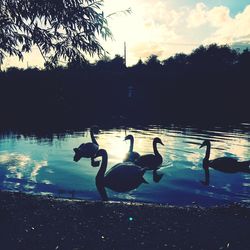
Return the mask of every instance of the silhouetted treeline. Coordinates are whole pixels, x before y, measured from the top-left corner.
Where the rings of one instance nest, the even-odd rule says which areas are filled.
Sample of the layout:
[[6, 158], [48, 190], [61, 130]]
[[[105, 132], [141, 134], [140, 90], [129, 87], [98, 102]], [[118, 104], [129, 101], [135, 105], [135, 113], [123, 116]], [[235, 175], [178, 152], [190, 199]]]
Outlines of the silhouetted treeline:
[[39, 70], [35, 68], [23, 70], [15, 68], [10, 68], [5, 72], [0, 72], [0, 82], [1, 126], [39, 126], [43, 127], [66, 126], [74, 127], [83, 124], [104, 121], [111, 123], [123, 119], [136, 122], [174, 122], [178, 121], [191, 122], [226, 122], [249, 121], [249, 95], [250, 83], [249, 79], [250, 59], [250, 53], [247, 49], [242, 52], [238, 52], [227, 46], [219, 46], [214, 44], [206, 47], [201, 46], [188, 55], [184, 54], [178, 54], [165, 60], [161, 61], [154, 55], [150, 56], [144, 63], [140, 59], [136, 65], [126, 68], [122, 57], [118, 56], [111, 60], [105, 59], [92, 64], [88, 62], [70, 62], [67, 67], [60, 67], [52, 69]]

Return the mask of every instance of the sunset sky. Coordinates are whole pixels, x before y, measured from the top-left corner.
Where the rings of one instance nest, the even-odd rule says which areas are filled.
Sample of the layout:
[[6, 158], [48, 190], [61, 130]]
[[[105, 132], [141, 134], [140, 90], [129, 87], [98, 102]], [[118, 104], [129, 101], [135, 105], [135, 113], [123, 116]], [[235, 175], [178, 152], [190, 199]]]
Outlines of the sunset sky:
[[[125, 40], [127, 44], [127, 65], [133, 65], [140, 59], [145, 60], [149, 55], [154, 54], [158, 55], [161, 60], [180, 52], [189, 53], [195, 48], [202, 44], [205, 45], [212, 43], [223, 44], [229, 44], [237, 48], [250, 44], [250, 0], [203, 0], [203, 1], [189, 0], [105, 0], [103, 10], [106, 15], [115, 12], [131, 8], [132, 12], [130, 15], [120, 14], [114, 15], [108, 18], [110, 28], [113, 33], [114, 39], [102, 43], [111, 58], [116, 54], [123, 55], [123, 45]], [[33, 66], [41, 67], [44, 62], [37, 49], [34, 49], [33, 52], [26, 56], [23, 62], [19, 62], [16, 58], [5, 59], [5, 67], [16, 66], [22, 67]]]

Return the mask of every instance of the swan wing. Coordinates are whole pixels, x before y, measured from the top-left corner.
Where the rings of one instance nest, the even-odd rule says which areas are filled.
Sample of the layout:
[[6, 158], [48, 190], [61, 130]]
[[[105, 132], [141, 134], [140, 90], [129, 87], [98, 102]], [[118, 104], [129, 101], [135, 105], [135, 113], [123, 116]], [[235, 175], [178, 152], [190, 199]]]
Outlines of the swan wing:
[[209, 161], [209, 166], [217, 170], [230, 173], [237, 172], [238, 170], [237, 168], [238, 160], [234, 158], [226, 157], [223, 157], [219, 158]]
[[128, 162], [129, 163], [121, 163], [116, 165], [109, 170], [106, 174], [104, 180], [105, 186], [115, 191], [120, 192], [126, 192], [134, 189], [138, 187], [141, 183], [145, 182], [145, 181], [142, 176], [143, 176], [144, 172], [141, 168], [133, 164]]
[[159, 156], [157, 156], [153, 154], [146, 154], [148, 155], [143, 155], [138, 158], [135, 162], [135, 164], [139, 165], [139, 166], [151, 169], [154, 169], [160, 166], [162, 162], [162, 158], [159, 154]]

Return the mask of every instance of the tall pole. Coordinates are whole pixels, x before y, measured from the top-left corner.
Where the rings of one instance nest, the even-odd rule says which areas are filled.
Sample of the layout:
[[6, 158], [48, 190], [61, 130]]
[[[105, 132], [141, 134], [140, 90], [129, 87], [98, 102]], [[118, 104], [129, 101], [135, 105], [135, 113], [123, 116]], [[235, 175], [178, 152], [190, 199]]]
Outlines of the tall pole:
[[126, 42], [124, 42], [124, 59], [125, 69], [126, 67]]

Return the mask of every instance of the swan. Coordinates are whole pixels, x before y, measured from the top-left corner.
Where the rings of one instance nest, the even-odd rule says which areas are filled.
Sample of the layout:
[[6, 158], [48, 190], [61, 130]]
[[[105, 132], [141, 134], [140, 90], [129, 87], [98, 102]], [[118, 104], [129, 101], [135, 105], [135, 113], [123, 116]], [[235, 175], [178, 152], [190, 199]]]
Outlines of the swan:
[[205, 172], [205, 181], [201, 181], [205, 185], [209, 185], [209, 167], [210, 167], [216, 170], [228, 173], [232, 173], [241, 172], [250, 173], [250, 161], [246, 161], [240, 162], [237, 159], [228, 157], [223, 157], [217, 158], [213, 160], [209, 160], [211, 147], [211, 142], [208, 140], [204, 140], [200, 147], [201, 148], [205, 146], [206, 146], [206, 152], [205, 156], [203, 160], [203, 168]]
[[140, 156], [135, 162], [136, 165], [146, 168], [149, 170], [156, 170], [161, 165], [163, 160], [161, 155], [160, 154], [157, 149], [157, 145], [158, 143], [162, 145], [164, 145], [161, 140], [160, 138], [156, 137], [153, 141], [153, 146], [154, 154], [148, 154]]
[[82, 157], [87, 158], [91, 158], [91, 165], [95, 167], [98, 166], [99, 166], [99, 161], [94, 161], [94, 158], [99, 148], [99, 144], [97, 142], [95, 138], [94, 133], [95, 131], [96, 133], [99, 131], [97, 127], [96, 126], [92, 126], [90, 129], [90, 134], [92, 142], [85, 143], [81, 144], [78, 148], [75, 148], [73, 149], [75, 153], [74, 158], [73, 158], [75, 162], [78, 162]]
[[128, 153], [127, 153], [125, 158], [124, 161], [125, 162], [135, 162], [135, 160], [137, 160], [140, 156], [140, 154], [134, 151], [133, 152], [134, 143], [134, 139], [133, 135], [127, 135], [124, 140], [130, 140], [130, 147]]
[[143, 183], [147, 183], [143, 176], [146, 170], [147, 169], [143, 169], [131, 162], [119, 163], [114, 166], [106, 172], [108, 160], [108, 156], [106, 150], [100, 149], [96, 154], [95, 158], [102, 157], [101, 165], [96, 176], [96, 186], [103, 200], [108, 200], [106, 192], [105, 187], [117, 192], [127, 192], [134, 189], [138, 187]]

